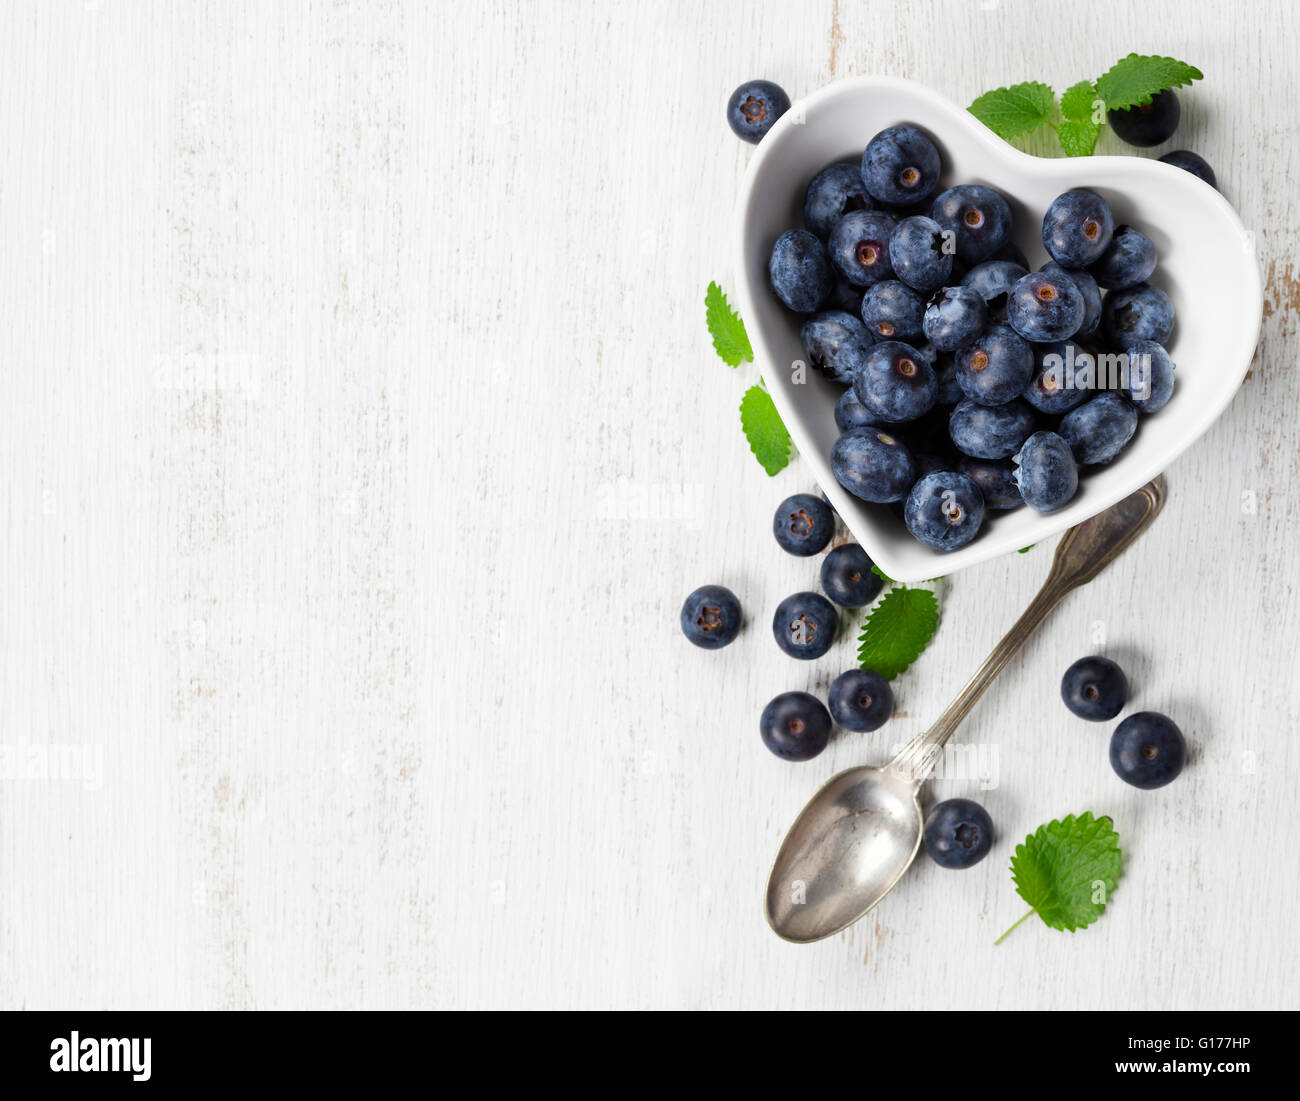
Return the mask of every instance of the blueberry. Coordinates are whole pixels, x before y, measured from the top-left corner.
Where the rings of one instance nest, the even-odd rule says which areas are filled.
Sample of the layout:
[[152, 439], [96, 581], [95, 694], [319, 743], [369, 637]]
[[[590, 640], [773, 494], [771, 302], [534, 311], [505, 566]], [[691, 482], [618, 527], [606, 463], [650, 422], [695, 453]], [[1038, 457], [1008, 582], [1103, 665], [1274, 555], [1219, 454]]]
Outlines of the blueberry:
[[1073, 280], [1083, 296], [1085, 307], [1084, 317], [1075, 335], [1084, 339], [1094, 333], [1099, 323], [1102, 310], [1102, 297], [1100, 289], [1094, 277], [1087, 270], [1062, 268], [1056, 261], [1050, 261], [1040, 270], [1062, 273]]
[[832, 272], [823, 244], [812, 234], [805, 230], [790, 230], [780, 236], [773, 247], [769, 261], [768, 269], [771, 286], [778, 297], [789, 309], [802, 313], [814, 313], [833, 290]]
[[1107, 294], [1103, 312], [1103, 326], [1106, 334], [1114, 344], [1125, 349], [1140, 341], [1147, 339], [1166, 346], [1173, 329], [1174, 311], [1172, 303], [1164, 290], [1147, 283]]
[[1011, 227], [1012, 215], [1006, 199], [997, 191], [981, 185], [961, 185], [946, 190], [936, 197], [930, 209], [930, 217], [944, 229], [955, 235], [957, 257], [967, 265], [977, 264], [989, 258], [1006, 243]]
[[1020, 507], [1024, 502], [1015, 480], [1013, 464], [1008, 460], [984, 460], [964, 457], [957, 463], [957, 471], [972, 479], [979, 489], [988, 510], [1007, 510]]
[[928, 855], [941, 867], [958, 870], [968, 868], [979, 862], [990, 850], [993, 839], [993, 826], [987, 811], [979, 804], [967, 799], [950, 799], [937, 804], [926, 817], [923, 829], [924, 846]]
[[1116, 393], [1107, 391], [1101, 393], [1064, 416], [1059, 425], [1059, 434], [1070, 447], [1076, 461], [1082, 466], [1108, 463], [1120, 453], [1132, 437], [1137, 427], [1137, 412], [1129, 402]]
[[912, 347], [899, 341], [884, 341], [868, 349], [862, 369], [856, 374], [853, 387], [863, 405], [880, 419], [888, 423], [901, 423], [916, 420], [935, 405], [938, 385], [932, 366]]
[[860, 314], [863, 292], [863, 288], [855, 286], [842, 276], [832, 264], [832, 274], [834, 278], [834, 286], [823, 306], [829, 310], [841, 310], [856, 316]]
[[867, 350], [873, 342], [871, 335], [859, 318], [847, 312], [832, 310], [820, 313], [802, 324], [800, 331], [800, 339], [809, 364], [827, 377], [846, 386], [852, 383], [854, 375], [862, 367]]
[[836, 441], [831, 450], [831, 467], [837, 481], [848, 491], [861, 499], [877, 503], [885, 503], [903, 499], [915, 480], [916, 468], [912, 455], [896, 436], [880, 428], [856, 428], [843, 433]]
[[952, 406], [963, 400], [964, 396], [957, 378], [957, 368], [955, 356], [951, 353], [940, 353], [933, 364], [938, 386], [936, 405], [943, 406]]
[[741, 607], [735, 595], [727, 588], [717, 585], [707, 585], [697, 589], [686, 598], [680, 613], [680, 626], [688, 640], [697, 646], [707, 649], [719, 649], [733, 641], [739, 632], [742, 622]]
[[1217, 180], [1213, 169], [1204, 159], [1194, 152], [1183, 150], [1176, 150], [1159, 157], [1160, 161], [1184, 169], [1208, 184], [1217, 189]]
[[1050, 205], [1043, 219], [1042, 242], [1052, 258], [1066, 268], [1084, 268], [1099, 258], [1111, 241], [1114, 225], [1112, 213], [1106, 200], [1090, 189], [1076, 188], [1059, 195]]
[[898, 222], [889, 242], [890, 263], [897, 278], [914, 289], [927, 293], [938, 289], [951, 280], [953, 257], [948, 240], [938, 223], [925, 216], [912, 216]]
[[875, 426], [879, 419], [859, 401], [853, 388], [849, 387], [843, 393], [837, 403], [834, 416], [837, 428], [842, 432], [855, 428], [870, 426]]
[[1157, 251], [1155, 245], [1145, 234], [1129, 225], [1120, 225], [1115, 231], [1110, 244], [1098, 259], [1088, 269], [1100, 287], [1111, 290], [1129, 288], [1145, 282], [1155, 270], [1157, 263]]
[[1163, 346], [1153, 341], [1139, 341], [1128, 350], [1129, 368], [1127, 383], [1124, 391], [1132, 404], [1140, 413], [1151, 414], [1163, 408], [1171, 398], [1175, 383], [1175, 364]]
[[933, 141], [915, 126], [904, 124], [886, 128], [874, 136], [865, 148], [861, 165], [861, 172], [868, 192], [880, 202], [906, 206], [929, 197], [937, 185], [941, 169], [940, 155]]
[[1127, 701], [1129, 688], [1125, 673], [1114, 661], [1100, 656], [1089, 656], [1075, 661], [1064, 674], [1060, 688], [1061, 697], [1067, 708], [1075, 715], [1088, 721], [1109, 721], [1119, 714]]
[[922, 544], [939, 551], [951, 551], [966, 545], [978, 534], [984, 520], [985, 505], [981, 492], [972, 478], [957, 472], [934, 472], [921, 477], [909, 492], [904, 509], [904, 519], [909, 532]]
[[985, 406], [1002, 405], [1021, 395], [1031, 378], [1034, 368], [1034, 354], [1032, 346], [1006, 325], [991, 325], [956, 354], [957, 380], [965, 397]]
[[726, 115], [728, 123], [735, 134], [747, 143], [758, 144], [778, 118], [788, 110], [791, 104], [788, 95], [778, 84], [764, 80], [753, 80], [740, 85], [732, 94], [727, 103]]
[[989, 459], [1011, 458], [1035, 429], [1034, 412], [1022, 401], [1017, 399], [1000, 406], [983, 406], [967, 399], [957, 405], [950, 416], [949, 426], [952, 442], [962, 453], [974, 458]]
[[976, 290], [984, 300], [990, 319], [998, 322], [1005, 321], [1008, 296], [1017, 282], [1028, 273], [1025, 267], [1015, 262], [1003, 260], [991, 260], [980, 264], [970, 270], [962, 279], [962, 285]]
[[838, 627], [838, 614], [834, 607], [825, 597], [813, 592], [800, 592], [787, 597], [779, 604], [773, 619], [773, 630], [777, 643], [784, 652], [793, 657], [804, 660], [814, 659], [825, 654], [833, 643]]
[[952, 286], [940, 290], [929, 302], [923, 320], [925, 336], [939, 351], [953, 351], [970, 343], [983, 331], [989, 320], [984, 300], [972, 287]]
[[1024, 339], [1036, 342], [1049, 342], [1067, 339], [1077, 332], [1086, 315], [1086, 303], [1074, 280], [1060, 271], [1029, 273], [1017, 281], [1008, 299], [1007, 321]]
[[[1027, 402], [1040, 412], [1050, 415], [1062, 414], [1076, 407], [1091, 396], [1091, 379], [1095, 378], [1095, 356], [1070, 340], [1038, 345], [1034, 347], [1035, 363], [1034, 372], [1022, 395]], [[1093, 369], [1093, 375], [1087, 380], [1079, 376], [1089, 363]], [[1081, 384], [1085, 381], [1089, 382], [1087, 388]], [[1089, 357], [1085, 362], [1083, 356]]]
[[883, 579], [873, 571], [871, 559], [860, 545], [855, 543], [846, 543], [832, 549], [823, 560], [820, 572], [821, 585], [828, 597], [837, 604], [843, 607], [855, 608], [867, 605], [878, 595], [883, 585]]
[[834, 163], [819, 172], [810, 183], [805, 194], [803, 213], [805, 226], [823, 240], [827, 238], [835, 222], [850, 211], [871, 210], [875, 206], [866, 191], [858, 163]]
[[880, 340], [912, 341], [922, 336], [925, 302], [921, 295], [897, 279], [877, 283], [868, 289], [862, 299], [861, 318], [870, 334]]
[[889, 251], [889, 242], [897, 223], [889, 215], [878, 211], [853, 211], [843, 216], [833, 225], [828, 242], [829, 255], [836, 269], [853, 285], [865, 287], [893, 277]]
[[836, 722], [846, 729], [855, 732], [868, 732], [878, 729], [892, 716], [894, 704], [892, 689], [885, 679], [870, 669], [855, 668], [844, 672], [832, 683], [829, 693], [830, 711]]
[[1029, 270], [1029, 262], [1024, 252], [1014, 241], [1008, 240], [1001, 248], [996, 251], [990, 259], [995, 260], [1008, 261], [1016, 264], [1027, 271]]
[[1052, 512], [1064, 506], [1074, 497], [1078, 487], [1077, 466], [1070, 447], [1062, 437], [1050, 431], [1039, 431], [1031, 435], [1013, 458], [1016, 468], [1014, 477], [1025, 503], [1038, 512]]
[[775, 696], [765, 707], [760, 718], [760, 734], [764, 744], [776, 756], [788, 761], [804, 761], [815, 757], [825, 749], [830, 737], [832, 724], [830, 714], [820, 700], [806, 692], [792, 691]]
[[1146, 148], [1161, 144], [1174, 134], [1180, 119], [1180, 105], [1173, 90], [1167, 90], [1154, 95], [1149, 103], [1122, 109], [1108, 110], [1108, 120], [1112, 129], [1120, 139], [1133, 146]]
[[1154, 789], [1166, 785], [1179, 775], [1186, 761], [1186, 744], [1180, 729], [1166, 716], [1153, 712], [1138, 712], [1122, 721], [1112, 735], [1109, 752], [1110, 762], [1117, 775], [1127, 783], [1143, 789]]
[[781, 502], [773, 517], [773, 534], [779, 546], [790, 554], [805, 557], [819, 553], [828, 545], [835, 532], [835, 520], [831, 509], [820, 499], [809, 494], [795, 494]]

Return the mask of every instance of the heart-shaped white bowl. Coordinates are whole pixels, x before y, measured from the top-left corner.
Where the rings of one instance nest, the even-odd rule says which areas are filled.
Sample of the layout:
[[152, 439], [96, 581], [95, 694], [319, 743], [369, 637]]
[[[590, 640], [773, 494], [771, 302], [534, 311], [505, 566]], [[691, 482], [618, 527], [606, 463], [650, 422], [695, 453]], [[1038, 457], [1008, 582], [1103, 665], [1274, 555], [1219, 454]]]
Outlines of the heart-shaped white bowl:
[[[917, 581], [945, 574], [1038, 542], [1094, 515], [1156, 476], [1208, 429], [1230, 402], [1251, 362], [1261, 322], [1262, 286], [1252, 240], [1233, 209], [1217, 191], [1179, 168], [1141, 157], [1036, 158], [1005, 143], [964, 110], [922, 85], [896, 78], [864, 78], [840, 81], [796, 103], [759, 144], [749, 164], [739, 201], [737, 231], [740, 306], [769, 390], [799, 450], [846, 524], [882, 570], [900, 581]], [[1074, 501], [1056, 513], [1038, 514], [1025, 506], [1010, 512], [989, 512], [983, 532], [968, 546], [943, 555], [915, 542], [891, 507], [863, 502], [840, 487], [830, 471], [829, 454], [838, 433], [832, 413], [842, 388], [809, 369], [803, 384], [795, 384], [792, 365], [804, 358], [798, 334], [802, 318], [789, 312], [770, 291], [766, 267], [773, 242], [787, 229], [801, 227], [805, 186], [820, 169], [835, 161], [857, 161], [872, 135], [899, 122], [912, 122], [933, 135], [944, 157], [943, 188], [958, 183], [984, 183], [1007, 195], [1014, 213], [1013, 238], [1036, 268], [1048, 259], [1041, 242], [1041, 218], [1053, 198], [1073, 186], [1093, 188], [1109, 201], [1117, 222], [1139, 227], [1158, 246], [1159, 266], [1151, 281], [1169, 293], [1177, 312], [1169, 348], [1178, 367], [1175, 394], [1163, 410], [1141, 420], [1137, 434], [1123, 454], [1106, 467], [1085, 470]]]

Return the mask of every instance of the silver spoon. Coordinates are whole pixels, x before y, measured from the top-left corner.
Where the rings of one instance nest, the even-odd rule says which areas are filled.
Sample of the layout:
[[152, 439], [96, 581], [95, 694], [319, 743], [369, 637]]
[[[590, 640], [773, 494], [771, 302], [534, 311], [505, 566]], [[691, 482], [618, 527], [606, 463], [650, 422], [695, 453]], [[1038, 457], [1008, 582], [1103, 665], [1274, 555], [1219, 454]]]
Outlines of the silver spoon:
[[915, 858], [921, 844], [923, 820], [919, 794], [946, 742], [986, 689], [1067, 593], [1093, 579], [1146, 529], [1165, 503], [1164, 477], [1159, 477], [1099, 514], [1068, 530], [1057, 547], [1051, 572], [1035, 598], [933, 727], [917, 736], [885, 767], [860, 767], [837, 774], [818, 791], [793, 823], [774, 861], [767, 888], [766, 911], [769, 924], [782, 939], [804, 944], [835, 934], [864, 916], [894, 887]]

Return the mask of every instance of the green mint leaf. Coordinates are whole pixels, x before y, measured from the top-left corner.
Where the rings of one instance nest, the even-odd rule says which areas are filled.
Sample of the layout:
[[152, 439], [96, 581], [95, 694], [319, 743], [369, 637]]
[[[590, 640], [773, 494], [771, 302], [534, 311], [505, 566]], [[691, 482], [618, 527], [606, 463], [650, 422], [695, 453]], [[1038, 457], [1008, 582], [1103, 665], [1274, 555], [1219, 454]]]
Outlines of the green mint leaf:
[[791, 446], [791, 439], [777, 411], [769, 393], [758, 385], [749, 388], [744, 395], [739, 408], [742, 428], [752, 451], [769, 476], [773, 476], [789, 464]]
[[971, 103], [968, 110], [1000, 137], [1008, 139], [1030, 132], [1049, 120], [1054, 102], [1054, 94], [1049, 86], [1040, 82], [1027, 82], [986, 92]]
[[1118, 844], [1118, 836], [1109, 817], [1096, 818], [1090, 811], [1077, 817], [1073, 815], [1044, 824], [1017, 847], [1011, 861], [1012, 876], [1017, 892], [1032, 908], [994, 943], [999, 943], [1022, 922], [1035, 913], [1052, 929], [1072, 931], [1088, 926], [1101, 915], [1121, 873], [1122, 856]]
[[1097, 91], [1109, 110], [1122, 109], [1149, 103], [1154, 94], [1201, 79], [1203, 75], [1200, 70], [1189, 64], [1166, 57], [1139, 55], [1134, 53], [1120, 60], [1096, 81]]
[[733, 367], [753, 359], [753, 352], [742, 320], [730, 306], [725, 295], [716, 282], [710, 282], [705, 297], [707, 323], [716, 352], [724, 362]]
[[1061, 115], [1066, 119], [1076, 121], [1088, 121], [1101, 122], [1093, 116], [1099, 110], [1098, 105], [1100, 98], [1094, 84], [1089, 81], [1081, 81], [1068, 88], [1062, 95], [1060, 105]]
[[887, 583], [892, 584], [896, 583], [893, 578], [889, 577], [879, 566], [873, 563], [871, 569], [873, 573]]
[[1020, 549], [1017, 553], [1020, 554], [1024, 554], [1028, 552], [1033, 549], [1036, 544], [1033, 544]]
[[863, 667], [873, 670], [890, 681], [907, 669], [926, 648], [934, 634], [939, 622], [938, 600], [934, 592], [925, 588], [897, 587], [890, 590], [868, 615], [860, 638], [859, 661]]
[[1057, 126], [1057, 136], [1063, 150], [1068, 157], [1088, 156], [1092, 154], [1101, 130], [1100, 126], [1089, 119], [1079, 120], [1065, 119]]

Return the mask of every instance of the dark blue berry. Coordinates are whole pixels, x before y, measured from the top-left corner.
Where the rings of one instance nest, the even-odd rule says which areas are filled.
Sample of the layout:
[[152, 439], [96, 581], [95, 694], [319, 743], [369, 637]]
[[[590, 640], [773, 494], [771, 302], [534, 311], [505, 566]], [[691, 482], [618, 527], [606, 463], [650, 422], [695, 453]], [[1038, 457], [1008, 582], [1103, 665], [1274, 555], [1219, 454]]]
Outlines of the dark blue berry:
[[822, 588], [832, 601], [843, 607], [861, 607], [870, 603], [879, 593], [884, 580], [872, 570], [872, 561], [863, 548], [857, 543], [846, 543], [832, 549], [823, 561], [820, 574]]
[[1008, 240], [1001, 248], [996, 251], [990, 259], [1008, 261], [1016, 264], [1027, 271], [1029, 270], [1029, 262], [1023, 250], [1013, 240]]
[[773, 532], [778, 545], [790, 554], [805, 557], [819, 553], [828, 545], [835, 532], [835, 522], [833, 512], [821, 499], [808, 494], [795, 494], [781, 502], [774, 515]]
[[1029, 273], [1021, 264], [1005, 260], [990, 260], [973, 267], [963, 278], [961, 285], [971, 287], [984, 299], [990, 320], [997, 322], [1005, 321], [1008, 298], [1017, 281]]
[[1007, 510], [1019, 507], [1024, 503], [1014, 477], [1014, 466], [1010, 460], [985, 460], [963, 457], [957, 464], [957, 471], [972, 479], [979, 489], [988, 510]]
[[1077, 332], [1086, 315], [1086, 304], [1082, 293], [1073, 279], [1061, 271], [1040, 271], [1023, 276], [1015, 285], [1008, 300], [1007, 319], [1012, 328], [1028, 341], [1041, 342], [1065, 340]]
[[1087, 363], [1092, 365], [1095, 372], [1095, 360], [1091, 353], [1070, 341], [1036, 345], [1034, 349], [1035, 363], [1034, 372], [1022, 395], [1027, 402], [1040, 412], [1051, 415], [1063, 414], [1076, 407], [1092, 395], [1091, 384], [1087, 387], [1073, 385], [1076, 366], [1082, 371], [1083, 363], [1081, 357], [1088, 356]]
[[955, 236], [957, 257], [966, 265], [975, 265], [989, 258], [1005, 244], [1011, 228], [1012, 214], [1006, 199], [997, 191], [981, 185], [959, 185], [943, 192], [934, 199], [929, 216], [943, 228]]
[[837, 401], [834, 415], [837, 428], [842, 432], [855, 428], [875, 426], [880, 419], [876, 416], [861, 403], [852, 387], [848, 387]]
[[1078, 717], [1091, 721], [1108, 721], [1120, 713], [1127, 701], [1129, 688], [1125, 673], [1113, 660], [1099, 656], [1089, 656], [1076, 661], [1065, 671], [1060, 688], [1061, 697], [1067, 708]]
[[965, 397], [983, 405], [1002, 405], [1021, 395], [1030, 381], [1034, 368], [1034, 354], [1032, 346], [1006, 325], [991, 325], [956, 354], [957, 380]]
[[1081, 187], [1060, 194], [1049, 206], [1043, 220], [1042, 233], [1043, 244], [1053, 259], [1066, 268], [1084, 268], [1099, 258], [1111, 241], [1114, 228], [1113, 216], [1107, 201], [1095, 192]]
[[964, 396], [957, 378], [957, 369], [955, 356], [951, 353], [938, 353], [933, 365], [938, 385], [936, 406], [952, 406], [963, 400]]
[[967, 799], [950, 799], [937, 804], [926, 817], [923, 828], [923, 839], [927, 854], [941, 867], [958, 870], [968, 868], [979, 862], [990, 850], [993, 840], [993, 825], [987, 811], [979, 804]]
[[880, 340], [914, 341], [922, 336], [925, 301], [920, 294], [897, 279], [892, 279], [874, 285], [866, 291], [861, 304], [861, 319], [872, 336]]
[[974, 458], [989, 459], [1011, 458], [1035, 429], [1034, 411], [1022, 401], [1017, 399], [1000, 406], [983, 406], [967, 399], [957, 405], [950, 416], [949, 429], [953, 444], [964, 454]]
[[838, 482], [848, 491], [861, 499], [877, 503], [886, 503], [903, 499], [915, 480], [916, 468], [912, 455], [897, 436], [880, 428], [866, 427], [843, 432], [831, 449], [831, 468]]
[[1107, 294], [1103, 311], [1103, 325], [1106, 334], [1114, 344], [1125, 350], [1140, 341], [1147, 340], [1166, 345], [1172, 332], [1174, 323], [1174, 311], [1172, 303], [1164, 291], [1150, 284], [1143, 284]]
[[697, 589], [686, 598], [680, 613], [680, 625], [688, 640], [701, 648], [718, 649], [730, 643], [738, 635], [742, 622], [741, 607], [735, 595], [727, 588], [717, 585], [707, 585]]
[[903, 124], [885, 129], [873, 137], [864, 150], [861, 171], [868, 192], [880, 202], [906, 206], [929, 197], [937, 186], [941, 169], [940, 155], [933, 141], [915, 126]]
[[928, 304], [923, 321], [924, 335], [939, 351], [953, 351], [970, 343], [983, 331], [989, 320], [984, 300], [973, 288], [962, 286], [949, 286], [939, 291]]
[[855, 315], [842, 311], [833, 310], [820, 313], [802, 324], [800, 331], [800, 339], [809, 364], [827, 377], [846, 386], [851, 384], [856, 373], [864, 364], [866, 352], [873, 342], [872, 338], [865, 325]]
[[1213, 169], [1204, 159], [1194, 152], [1183, 150], [1175, 150], [1159, 158], [1160, 161], [1180, 168], [1194, 175], [1211, 186], [1217, 189], [1217, 180]]
[[880, 419], [888, 423], [902, 423], [917, 419], [933, 407], [937, 398], [938, 384], [932, 366], [910, 345], [897, 341], [882, 341], [868, 350], [862, 368], [855, 376], [853, 387], [863, 405]]
[[1112, 129], [1120, 139], [1133, 146], [1146, 148], [1156, 146], [1169, 139], [1177, 128], [1180, 118], [1180, 106], [1175, 92], [1171, 89], [1156, 94], [1147, 104], [1108, 111], [1108, 120]]
[[791, 104], [789, 97], [779, 85], [765, 80], [753, 80], [740, 85], [732, 94], [727, 103], [726, 115], [728, 123], [734, 133], [744, 141], [754, 144], [758, 143], [780, 116], [788, 110]]
[[835, 222], [845, 214], [854, 211], [874, 209], [874, 205], [864, 186], [859, 165], [855, 163], [838, 163], [828, 166], [815, 176], [806, 190], [803, 212], [806, 227], [824, 240], [828, 237]]
[[1154, 413], [1164, 407], [1171, 398], [1175, 383], [1175, 364], [1163, 346], [1153, 341], [1139, 341], [1128, 350], [1128, 379], [1124, 391], [1132, 404], [1140, 413], [1147, 414]]
[[897, 223], [889, 242], [890, 263], [897, 278], [914, 289], [928, 294], [950, 282], [953, 266], [953, 258], [949, 242], [940, 226], [930, 218], [923, 216], [911, 216]]
[[909, 532], [922, 544], [939, 551], [951, 551], [966, 545], [978, 535], [984, 519], [985, 505], [980, 491], [972, 478], [957, 472], [940, 471], [928, 474], [918, 480], [909, 492], [904, 509], [904, 519]]
[[853, 211], [843, 216], [833, 225], [828, 242], [829, 255], [836, 269], [853, 285], [865, 287], [893, 277], [889, 251], [889, 242], [896, 224], [893, 218], [881, 211]]
[[813, 592], [799, 592], [786, 598], [779, 604], [773, 619], [773, 632], [779, 646], [788, 655], [803, 660], [815, 659], [826, 653], [834, 641], [838, 626], [838, 614], [834, 607], [825, 597]]
[[1117, 775], [1127, 783], [1142, 789], [1154, 789], [1166, 785], [1178, 776], [1184, 766], [1187, 754], [1185, 741], [1179, 728], [1167, 717], [1153, 712], [1140, 712], [1130, 716], [1120, 723], [1112, 736], [1109, 752], [1110, 762]]
[[1016, 466], [1014, 477], [1023, 499], [1029, 506], [1039, 512], [1052, 512], [1064, 506], [1074, 497], [1078, 487], [1077, 466], [1070, 447], [1062, 437], [1050, 431], [1038, 431], [1029, 437], [1012, 459]]
[[831, 716], [845, 729], [856, 732], [868, 732], [878, 729], [892, 716], [894, 706], [893, 693], [888, 681], [873, 671], [855, 667], [838, 676], [830, 687], [829, 700]]
[[832, 273], [834, 280], [834, 286], [824, 305], [826, 309], [841, 310], [856, 316], [860, 313], [863, 293], [863, 289], [852, 284], [839, 273], [832, 264]]
[[1041, 270], [1045, 271], [1060, 272], [1073, 280], [1083, 297], [1085, 308], [1083, 319], [1074, 335], [1081, 338], [1087, 338], [1096, 330], [1100, 320], [1102, 309], [1102, 297], [1100, 289], [1094, 277], [1087, 270], [1062, 268], [1056, 261], [1049, 261]]
[[1115, 231], [1110, 244], [1098, 259], [1088, 269], [1101, 288], [1115, 290], [1133, 287], [1146, 281], [1155, 270], [1157, 263], [1157, 251], [1155, 245], [1145, 234], [1129, 225], [1120, 225]]
[[790, 309], [802, 313], [814, 313], [833, 290], [832, 272], [823, 245], [813, 234], [805, 230], [791, 230], [784, 233], [777, 239], [770, 256], [768, 268], [771, 285], [778, 298]]
[[793, 691], [779, 694], [766, 705], [760, 719], [760, 735], [766, 747], [777, 756], [788, 761], [804, 761], [815, 757], [825, 749], [830, 737], [832, 724], [830, 714], [820, 700], [806, 692]]
[[1137, 427], [1137, 413], [1131, 404], [1117, 393], [1107, 391], [1101, 393], [1064, 416], [1058, 427], [1059, 434], [1070, 447], [1078, 465], [1095, 465], [1107, 463], [1114, 459], [1130, 441]]

